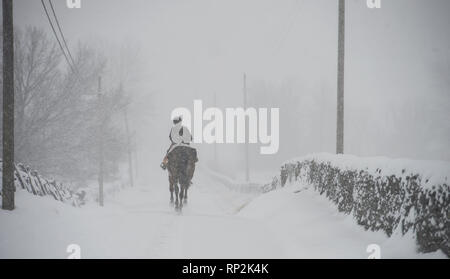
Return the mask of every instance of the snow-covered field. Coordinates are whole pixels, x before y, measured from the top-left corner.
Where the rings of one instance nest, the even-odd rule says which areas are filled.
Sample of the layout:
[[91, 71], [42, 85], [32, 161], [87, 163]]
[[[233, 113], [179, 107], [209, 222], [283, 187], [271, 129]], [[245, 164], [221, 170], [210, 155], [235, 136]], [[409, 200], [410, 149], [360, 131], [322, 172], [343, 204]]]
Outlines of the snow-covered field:
[[93, 203], [78, 209], [46, 197], [36, 197], [24, 191], [17, 191], [17, 209], [12, 212], [0, 211], [0, 258], [65, 258], [69, 255], [66, 251], [68, 244], [80, 245], [82, 258], [368, 258], [366, 249], [369, 244], [380, 245], [382, 258], [445, 258], [444, 253], [416, 254], [414, 240], [410, 237], [397, 237], [387, 238], [382, 232], [366, 232], [348, 216], [338, 213], [334, 205], [324, 197], [304, 185], [292, 186], [262, 195], [237, 193], [229, 190], [198, 170], [189, 193], [189, 203], [178, 216], [170, 206], [167, 182], [162, 176], [158, 183], [129, 188], [107, 198], [103, 209]]

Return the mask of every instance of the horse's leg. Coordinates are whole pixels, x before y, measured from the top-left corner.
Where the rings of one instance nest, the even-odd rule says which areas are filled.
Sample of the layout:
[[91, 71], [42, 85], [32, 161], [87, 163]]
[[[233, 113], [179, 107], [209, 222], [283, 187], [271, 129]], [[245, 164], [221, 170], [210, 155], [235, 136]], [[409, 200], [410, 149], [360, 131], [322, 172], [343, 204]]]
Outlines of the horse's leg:
[[188, 161], [186, 172], [186, 186], [184, 190], [185, 190], [185, 196], [184, 200], [186, 204], [187, 202], [188, 194], [187, 196], [188, 188], [190, 187], [193, 176], [195, 169], [195, 162], [192, 158], [190, 161]]
[[175, 183], [175, 206], [178, 210], [179, 206], [179, 188], [178, 183]]
[[170, 204], [173, 204], [174, 202], [173, 191], [174, 193], [174, 186], [172, 182], [170, 182]]
[[185, 191], [184, 194], [184, 203], [187, 204], [187, 198], [188, 200], [187, 191], [189, 187], [185, 187], [184, 190]]
[[187, 203], [187, 191], [189, 187], [190, 182], [188, 173], [186, 168], [186, 172], [184, 174], [183, 172], [183, 177], [181, 185], [181, 194], [180, 198], [186, 205]]
[[184, 183], [182, 184], [180, 184], [180, 189], [181, 187], [180, 194], [180, 208], [182, 208], [183, 204], [183, 199], [185, 190], [185, 186]]
[[170, 169], [168, 167], [169, 178], [169, 182], [170, 198], [170, 204], [173, 204], [174, 202], [173, 194], [174, 190], [174, 176], [172, 174]]

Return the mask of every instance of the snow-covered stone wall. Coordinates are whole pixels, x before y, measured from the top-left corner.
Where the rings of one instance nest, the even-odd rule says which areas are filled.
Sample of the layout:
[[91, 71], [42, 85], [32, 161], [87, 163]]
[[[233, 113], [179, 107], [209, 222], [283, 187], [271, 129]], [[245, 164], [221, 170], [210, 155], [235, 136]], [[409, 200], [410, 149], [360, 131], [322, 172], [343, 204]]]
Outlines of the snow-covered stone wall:
[[266, 192], [293, 183], [309, 183], [322, 195], [327, 197], [336, 204], [339, 211], [354, 215], [357, 223], [372, 231], [383, 230], [389, 237], [394, 233], [405, 234], [412, 231], [415, 236], [419, 251], [424, 252], [429, 252], [441, 249], [446, 255], [450, 257], [450, 163], [437, 161], [420, 161], [384, 158], [385, 157], [364, 158], [348, 155], [320, 154], [315, 154], [288, 161], [282, 165], [280, 175], [275, 177], [272, 182], [263, 186]]
[[[70, 204], [74, 206], [81, 206], [84, 202], [84, 198], [85, 194], [83, 191], [79, 192], [74, 192], [66, 185], [57, 181], [53, 179], [48, 179], [42, 176], [36, 171], [19, 163], [15, 167], [15, 185], [16, 189], [23, 189], [27, 191], [32, 194], [39, 196], [52, 196], [55, 200]], [[0, 178], [2, 173], [1, 164], [2, 162], [0, 160]], [[0, 193], [1, 196], [1, 190]]]

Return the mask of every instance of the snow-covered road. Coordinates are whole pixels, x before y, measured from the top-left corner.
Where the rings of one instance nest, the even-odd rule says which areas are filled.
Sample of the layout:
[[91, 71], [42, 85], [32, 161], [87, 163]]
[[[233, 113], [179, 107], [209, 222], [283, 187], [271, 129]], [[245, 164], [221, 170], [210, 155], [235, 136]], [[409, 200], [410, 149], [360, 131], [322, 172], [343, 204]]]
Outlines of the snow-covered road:
[[189, 203], [179, 216], [169, 205], [167, 182], [162, 180], [158, 185], [141, 185], [132, 189], [127, 189], [106, 200], [104, 208], [99, 208], [94, 204], [79, 208], [73, 208], [48, 198], [36, 197], [22, 191], [17, 192], [17, 209], [12, 212], [0, 212], [0, 258], [65, 258], [69, 255], [65, 250], [70, 243], [80, 245], [82, 258], [368, 258], [366, 247], [373, 243], [381, 246], [381, 257], [445, 257], [441, 252], [425, 255], [416, 253], [414, 243], [409, 237], [388, 239], [382, 232], [366, 232], [348, 216], [338, 213], [334, 205], [311, 189], [307, 189], [303, 186], [294, 186], [259, 196], [234, 192], [229, 190], [201, 172], [196, 172], [195, 183], [189, 193]]

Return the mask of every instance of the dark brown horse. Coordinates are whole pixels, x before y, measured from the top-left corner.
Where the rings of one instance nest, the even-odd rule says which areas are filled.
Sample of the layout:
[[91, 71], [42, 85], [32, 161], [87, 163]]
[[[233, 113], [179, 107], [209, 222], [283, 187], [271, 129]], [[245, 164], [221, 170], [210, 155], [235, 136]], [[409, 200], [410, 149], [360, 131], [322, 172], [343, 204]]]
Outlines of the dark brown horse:
[[[170, 199], [171, 204], [175, 203], [175, 209], [180, 212], [184, 204], [188, 203], [187, 202], [187, 191], [191, 183], [194, 174], [195, 168], [195, 164], [198, 160], [197, 159], [197, 154], [196, 149], [186, 146], [178, 146], [173, 149], [167, 156], [168, 162], [167, 166], [169, 177], [169, 188], [171, 196]], [[173, 193], [175, 190], [175, 202], [174, 200]]]

